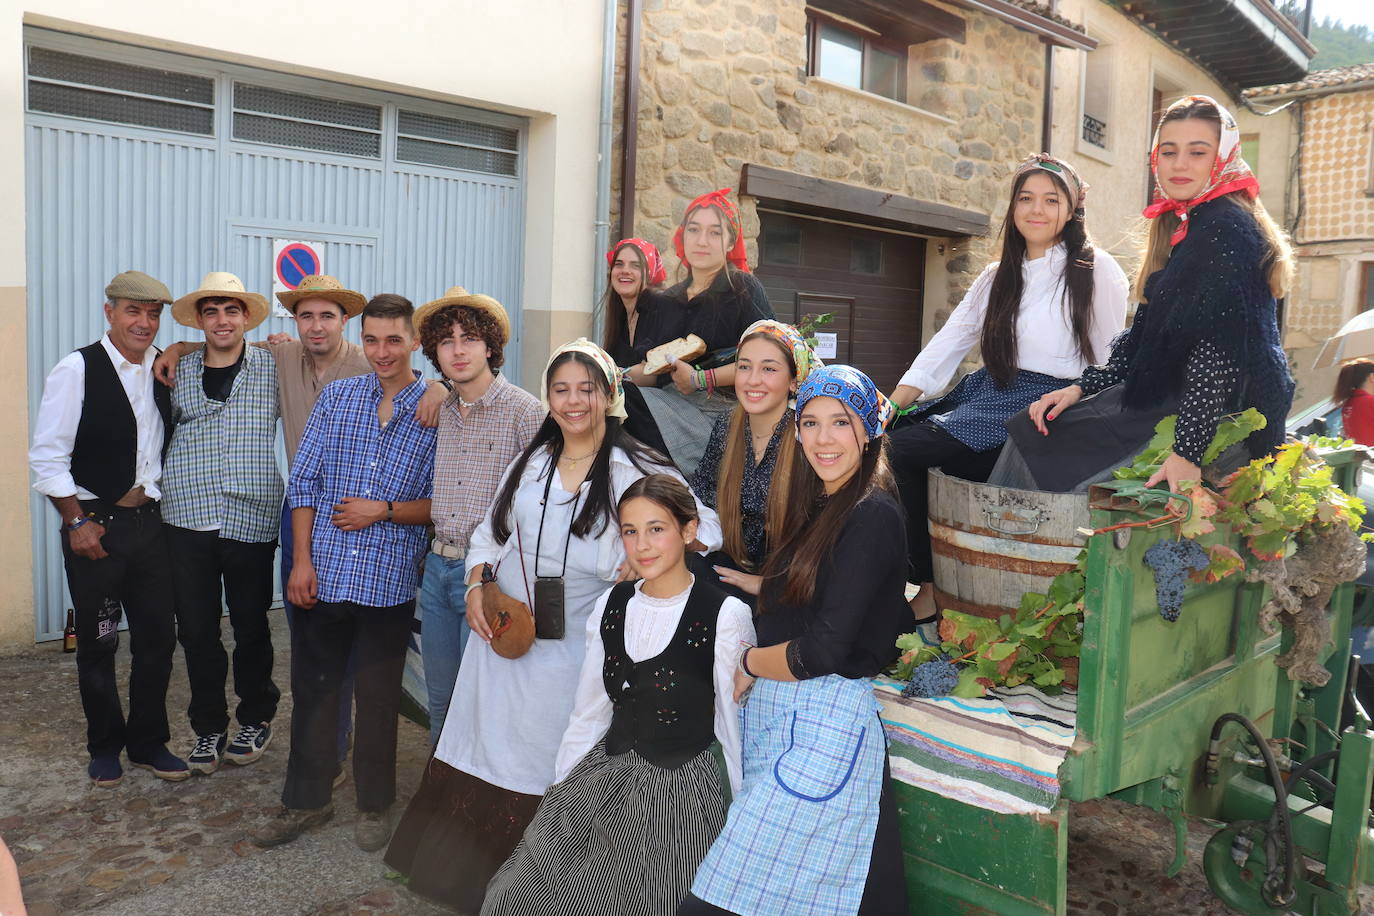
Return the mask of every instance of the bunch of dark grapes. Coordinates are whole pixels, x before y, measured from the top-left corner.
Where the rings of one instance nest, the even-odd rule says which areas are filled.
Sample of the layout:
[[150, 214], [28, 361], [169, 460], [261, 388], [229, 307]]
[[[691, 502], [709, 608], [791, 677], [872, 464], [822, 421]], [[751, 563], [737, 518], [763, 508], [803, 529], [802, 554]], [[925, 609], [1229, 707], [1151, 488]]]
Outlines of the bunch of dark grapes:
[[959, 666], [945, 656], [924, 663], [914, 669], [910, 682], [902, 692], [902, 696], [908, 698], [930, 698], [946, 696], [950, 694], [958, 683], [960, 671]]
[[1146, 551], [1144, 559], [1154, 572], [1157, 600], [1160, 614], [1166, 620], [1172, 622], [1177, 620], [1180, 613], [1189, 572], [1206, 568], [1210, 562], [1207, 552], [1192, 539], [1164, 540], [1157, 542]]

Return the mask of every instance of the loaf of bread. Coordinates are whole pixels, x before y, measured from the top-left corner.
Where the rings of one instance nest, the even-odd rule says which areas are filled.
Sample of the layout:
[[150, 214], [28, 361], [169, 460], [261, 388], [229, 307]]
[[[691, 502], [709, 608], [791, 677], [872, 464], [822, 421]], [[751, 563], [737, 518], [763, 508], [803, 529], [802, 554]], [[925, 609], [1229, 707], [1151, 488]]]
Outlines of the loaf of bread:
[[644, 373], [654, 375], [660, 374], [671, 370], [674, 360], [679, 359], [689, 362], [705, 354], [707, 349], [706, 343], [697, 335], [691, 334], [686, 337], [673, 340], [649, 350], [646, 355]]

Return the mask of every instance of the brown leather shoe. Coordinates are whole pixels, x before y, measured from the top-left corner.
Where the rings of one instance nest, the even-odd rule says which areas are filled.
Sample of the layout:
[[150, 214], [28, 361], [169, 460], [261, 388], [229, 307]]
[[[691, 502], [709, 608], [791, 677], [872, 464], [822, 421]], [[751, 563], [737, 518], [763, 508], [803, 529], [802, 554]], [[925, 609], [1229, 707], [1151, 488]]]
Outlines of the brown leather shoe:
[[294, 841], [305, 831], [327, 823], [334, 815], [332, 803], [316, 809], [297, 809], [283, 806], [266, 824], [250, 837], [255, 846], [269, 848]]
[[360, 812], [355, 827], [355, 840], [359, 848], [365, 851], [372, 852], [382, 849], [390, 841], [391, 831], [389, 809], [379, 812]]

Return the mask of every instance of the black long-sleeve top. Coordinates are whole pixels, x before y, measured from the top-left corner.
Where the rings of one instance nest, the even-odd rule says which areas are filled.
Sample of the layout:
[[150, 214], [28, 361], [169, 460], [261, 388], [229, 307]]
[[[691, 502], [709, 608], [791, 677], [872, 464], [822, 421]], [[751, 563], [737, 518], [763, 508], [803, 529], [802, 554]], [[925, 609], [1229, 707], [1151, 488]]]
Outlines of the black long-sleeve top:
[[874, 677], [897, 658], [896, 640], [911, 624], [911, 609], [904, 596], [907, 567], [904, 515], [895, 498], [884, 490], [874, 490], [853, 508], [830, 553], [818, 571], [812, 600], [804, 606], [789, 605], [782, 600], [783, 582], [767, 580], [755, 624], [759, 647], [790, 643], [786, 657], [793, 676], [802, 680], [835, 673], [848, 678]]
[[1189, 234], [1175, 247], [1165, 267], [1148, 278], [1146, 285], [1147, 304], [1141, 306], [1130, 329], [1116, 338], [1107, 364], [1087, 369], [1077, 383], [1091, 396], [1113, 384], [1124, 383], [1126, 406], [1149, 409], [1177, 396], [1179, 401], [1175, 452], [1198, 465], [1224, 414], [1253, 406], [1266, 416], [1267, 427], [1251, 436], [1247, 443], [1252, 456], [1263, 455], [1281, 443], [1294, 386], [1280, 342], [1275, 301], [1266, 276], [1267, 247], [1253, 216], [1224, 198], [1200, 204], [1191, 213]]
[[[644, 362], [647, 351], [679, 336], [675, 333], [681, 320], [681, 304], [662, 291], [645, 290], [639, 294], [636, 304], [637, 314], [634, 343], [630, 342], [626, 323], [622, 321], [617, 339], [607, 349], [617, 366], [624, 368], [632, 367]], [[614, 294], [609, 307], [623, 309], [623, 305]]]
[[722, 270], [707, 289], [689, 300], [686, 293], [691, 280], [684, 281], [668, 289], [664, 295], [677, 302], [679, 309], [679, 321], [676, 332], [669, 339], [695, 333], [705, 341], [708, 353], [736, 346], [745, 329], [755, 321], [776, 316], [760, 280], [751, 273], [733, 270]]

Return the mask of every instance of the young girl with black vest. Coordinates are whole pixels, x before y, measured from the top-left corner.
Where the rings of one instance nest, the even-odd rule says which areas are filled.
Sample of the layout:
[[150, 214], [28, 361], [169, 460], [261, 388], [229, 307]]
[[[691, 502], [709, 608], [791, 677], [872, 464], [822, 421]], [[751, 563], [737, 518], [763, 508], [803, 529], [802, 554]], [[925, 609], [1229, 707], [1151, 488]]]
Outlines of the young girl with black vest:
[[694, 578], [686, 566], [687, 549], [697, 536], [698, 514], [691, 492], [678, 478], [654, 474], [631, 483], [619, 500], [619, 530], [627, 558], [643, 580], [621, 583], [602, 595], [587, 623], [587, 647], [571, 719], [558, 753], [556, 775], [523, 839], [488, 887], [482, 916], [593, 916], [604, 913], [671, 916], [688, 889], [699, 863], [725, 822], [723, 778], [713, 747], [718, 741], [731, 788], [738, 791], [740, 779], [740, 712], [733, 698], [735, 669], [742, 647], [755, 641], [749, 608], [707, 580]]

